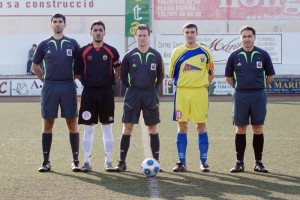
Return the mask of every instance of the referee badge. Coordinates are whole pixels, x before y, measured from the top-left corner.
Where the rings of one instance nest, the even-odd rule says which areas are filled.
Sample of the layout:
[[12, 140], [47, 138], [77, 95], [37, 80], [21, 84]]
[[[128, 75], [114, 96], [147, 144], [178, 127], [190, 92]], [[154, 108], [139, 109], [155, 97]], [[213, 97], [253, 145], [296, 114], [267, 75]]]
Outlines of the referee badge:
[[72, 49], [66, 49], [67, 56], [72, 56]]
[[156, 64], [155, 63], [151, 63], [151, 70], [156, 70]]
[[262, 68], [262, 62], [261, 61], [257, 61], [256, 64], [257, 68]]

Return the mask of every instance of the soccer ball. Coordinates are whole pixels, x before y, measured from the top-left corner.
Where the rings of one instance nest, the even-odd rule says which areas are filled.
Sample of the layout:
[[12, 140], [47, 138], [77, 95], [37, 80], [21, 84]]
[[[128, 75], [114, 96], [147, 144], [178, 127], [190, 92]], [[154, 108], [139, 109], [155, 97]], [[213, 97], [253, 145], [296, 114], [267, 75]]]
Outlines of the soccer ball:
[[160, 165], [158, 161], [156, 159], [152, 158], [148, 158], [144, 160], [141, 164], [141, 170], [144, 175], [148, 177], [153, 177], [157, 175], [160, 170]]

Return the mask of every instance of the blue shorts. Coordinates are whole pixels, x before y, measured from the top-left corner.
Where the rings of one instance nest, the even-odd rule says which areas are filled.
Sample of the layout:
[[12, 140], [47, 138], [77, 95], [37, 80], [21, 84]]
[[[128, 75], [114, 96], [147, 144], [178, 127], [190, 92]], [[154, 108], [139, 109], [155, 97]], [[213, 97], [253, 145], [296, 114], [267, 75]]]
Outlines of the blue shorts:
[[58, 117], [58, 109], [60, 105], [61, 113], [61, 117], [70, 119], [75, 118], [78, 116], [77, 107], [77, 95], [75, 83], [74, 81], [50, 81], [46, 80], [43, 86], [41, 93], [41, 107], [42, 117], [45, 119], [53, 119]]
[[140, 89], [129, 87], [126, 92], [125, 96], [123, 112], [122, 123], [127, 123], [138, 124], [141, 111], [143, 111], [143, 115], [144, 121], [146, 126], [151, 126], [160, 123], [159, 112], [159, 99], [157, 90], [154, 88], [150, 90]]
[[266, 92], [262, 89], [260, 90], [249, 90], [251, 91], [243, 90], [238, 90], [234, 93], [233, 98], [233, 121], [234, 125], [239, 126], [249, 125], [249, 121], [251, 121], [251, 125], [263, 125], [264, 123], [267, 110], [267, 97]]

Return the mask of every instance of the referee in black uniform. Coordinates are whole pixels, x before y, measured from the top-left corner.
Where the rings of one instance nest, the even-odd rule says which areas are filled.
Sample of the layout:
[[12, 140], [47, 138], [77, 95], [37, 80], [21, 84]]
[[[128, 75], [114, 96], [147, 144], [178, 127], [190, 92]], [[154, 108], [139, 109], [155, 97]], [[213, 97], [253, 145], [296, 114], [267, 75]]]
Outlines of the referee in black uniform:
[[120, 144], [120, 159], [118, 165], [114, 168], [117, 172], [126, 170], [126, 162], [125, 162], [130, 143], [130, 138], [133, 130], [134, 124], [138, 124], [141, 111], [142, 111], [145, 124], [148, 128], [152, 153], [154, 159], [159, 160], [159, 150], [160, 146], [159, 137], [157, 130], [157, 124], [160, 123], [159, 112], [159, 104], [158, 87], [161, 83], [164, 77], [164, 71], [162, 57], [158, 52], [149, 46], [150, 30], [145, 24], [140, 24], [136, 27], [135, 36], [138, 46], [132, 50], [126, 53], [126, 54], [122, 61], [121, 70], [121, 79], [123, 83], [127, 88], [126, 95], [125, 93], [124, 107], [122, 120], [123, 124], [123, 131]]
[[240, 36], [242, 47], [231, 53], [227, 62], [225, 72], [226, 80], [235, 90], [233, 97], [233, 110], [234, 124], [236, 127], [235, 143], [237, 160], [235, 166], [230, 171], [233, 173], [241, 172], [245, 170], [244, 163], [244, 156], [246, 145], [246, 130], [250, 120], [253, 132], [253, 145], [255, 157], [254, 171], [261, 172], [269, 172], [264, 166], [262, 162], [262, 155], [264, 143], [263, 127], [267, 109], [267, 96], [264, 89], [270, 85], [274, 77], [275, 73], [269, 54], [264, 50], [254, 46], [254, 44], [256, 37], [256, 32], [253, 27], [245, 26], [240, 29]]

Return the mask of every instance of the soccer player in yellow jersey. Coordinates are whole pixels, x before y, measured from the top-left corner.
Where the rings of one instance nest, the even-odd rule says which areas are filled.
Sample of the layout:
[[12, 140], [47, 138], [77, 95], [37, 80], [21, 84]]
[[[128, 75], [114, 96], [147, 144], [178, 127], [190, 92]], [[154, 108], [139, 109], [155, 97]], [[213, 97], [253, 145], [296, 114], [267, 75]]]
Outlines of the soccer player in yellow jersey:
[[214, 69], [213, 58], [210, 50], [201, 44], [197, 44], [196, 40], [198, 33], [198, 29], [196, 25], [192, 23], [188, 23], [183, 26], [183, 34], [185, 38], [185, 44], [182, 45], [175, 48], [171, 56], [169, 72], [169, 77], [173, 78], [174, 84], [177, 88], [174, 98], [174, 110], [173, 119], [178, 122], [177, 147], [179, 161], [173, 169], [174, 172], [183, 172], [187, 170], [186, 163], [187, 131], [188, 133], [188, 122], [190, 118], [192, 122], [197, 124], [198, 143], [200, 154], [200, 168], [202, 172], [209, 172], [209, 167], [207, 163], [207, 156], [209, 144], [208, 140], [208, 136], [206, 128], [206, 124], [208, 108], [208, 94], [207, 87], [214, 77]]

